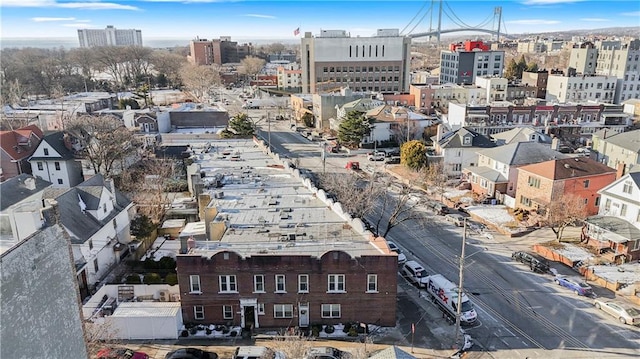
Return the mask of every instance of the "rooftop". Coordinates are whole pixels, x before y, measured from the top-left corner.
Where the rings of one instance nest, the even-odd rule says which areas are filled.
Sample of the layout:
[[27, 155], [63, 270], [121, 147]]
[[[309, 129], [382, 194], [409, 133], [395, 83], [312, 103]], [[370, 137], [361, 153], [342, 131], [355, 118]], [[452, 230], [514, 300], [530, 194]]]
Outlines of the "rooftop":
[[[338, 249], [355, 256], [390, 253], [384, 244], [381, 249], [369, 240], [371, 234], [362, 230], [360, 219], [347, 220], [348, 216], [341, 214], [341, 206], [327, 199], [323, 191], [314, 192], [309, 181], [302, 178], [297, 170], [290, 169], [269, 156], [251, 140], [223, 140], [214, 142], [216, 149], [200, 155], [196, 161], [204, 175], [205, 192], [210, 194], [211, 200], [208, 207], [216, 207], [217, 213], [214, 223], [224, 223], [225, 229], [220, 241], [198, 241], [189, 253], [210, 256], [219, 251], [233, 251], [243, 256], [279, 253], [319, 256], [328, 251]], [[218, 180], [222, 187], [212, 188]]]

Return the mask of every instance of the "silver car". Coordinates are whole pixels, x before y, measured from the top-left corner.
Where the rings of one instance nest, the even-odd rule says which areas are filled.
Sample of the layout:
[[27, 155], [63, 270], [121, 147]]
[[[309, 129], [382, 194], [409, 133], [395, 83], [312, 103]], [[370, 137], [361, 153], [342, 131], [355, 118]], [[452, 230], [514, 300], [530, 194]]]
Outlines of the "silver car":
[[387, 242], [388, 246], [390, 250], [397, 253], [398, 255], [398, 264], [400, 265], [404, 264], [407, 260], [407, 258], [406, 256], [394, 242], [388, 241]]
[[596, 300], [595, 299], [594, 304], [595, 307], [616, 318], [623, 324], [636, 325], [640, 325], [640, 310], [621, 304], [610, 301]]

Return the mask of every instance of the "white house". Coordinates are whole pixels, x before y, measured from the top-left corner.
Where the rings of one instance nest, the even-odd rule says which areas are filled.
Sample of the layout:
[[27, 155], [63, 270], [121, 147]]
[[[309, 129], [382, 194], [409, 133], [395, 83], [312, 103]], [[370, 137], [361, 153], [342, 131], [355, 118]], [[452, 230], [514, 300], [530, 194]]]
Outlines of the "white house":
[[33, 176], [40, 178], [46, 181], [51, 182], [54, 187], [67, 188], [75, 186], [83, 181], [82, 165], [80, 161], [75, 158], [73, 149], [70, 141], [63, 132], [57, 131], [44, 137], [30, 159], [29, 159], [32, 169]]
[[425, 133], [425, 129], [437, 123], [438, 119], [434, 116], [429, 116], [411, 111], [408, 108], [389, 105], [381, 105], [367, 111], [365, 115], [368, 119], [372, 120], [373, 128], [370, 135], [364, 139], [364, 143], [394, 141], [401, 143], [416, 139], [423, 139], [423, 134]]
[[4, 244], [8, 244], [9, 242], [16, 243], [23, 240], [37, 231], [43, 226], [40, 211], [42, 207], [42, 196], [45, 189], [51, 186], [51, 183], [27, 174], [22, 174], [0, 183], [0, 237]]
[[477, 151], [481, 149], [496, 147], [496, 144], [489, 137], [463, 127], [457, 130], [442, 135], [442, 124], [438, 129], [438, 134], [434, 139], [434, 153], [427, 153], [428, 162], [442, 161], [449, 177], [460, 177], [462, 173], [462, 168], [471, 168], [477, 166], [478, 162], [478, 156]]

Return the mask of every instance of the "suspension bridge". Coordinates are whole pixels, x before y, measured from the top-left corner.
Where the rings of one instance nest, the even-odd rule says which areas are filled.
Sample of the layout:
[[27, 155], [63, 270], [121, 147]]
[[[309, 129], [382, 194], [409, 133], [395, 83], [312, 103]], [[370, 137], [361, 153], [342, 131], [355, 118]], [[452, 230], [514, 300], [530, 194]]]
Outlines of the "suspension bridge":
[[[400, 33], [411, 38], [433, 37], [434, 35], [439, 43], [442, 34], [458, 32], [479, 32], [494, 35], [499, 42], [501, 33], [506, 35], [506, 27], [502, 18], [502, 6], [495, 7], [492, 14], [476, 25], [470, 25], [466, 23], [457, 16], [455, 11], [451, 8], [447, 2], [442, 0], [431, 0], [429, 8], [425, 11], [425, 9], [429, 1], [425, 1], [416, 14]], [[429, 31], [425, 32], [414, 32], [418, 26], [424, 21], [429, 14]], [[443, 15], [459, 27], [451, 29], [442, 29], [442, 25]], [[433, 29], [433, 19], [436, 11], [437, 11], [437, 27]], [[438, 3], [437, 10], [434, 9], [436, 2]], [[504, 28], [503, 32], [500, 31]]]

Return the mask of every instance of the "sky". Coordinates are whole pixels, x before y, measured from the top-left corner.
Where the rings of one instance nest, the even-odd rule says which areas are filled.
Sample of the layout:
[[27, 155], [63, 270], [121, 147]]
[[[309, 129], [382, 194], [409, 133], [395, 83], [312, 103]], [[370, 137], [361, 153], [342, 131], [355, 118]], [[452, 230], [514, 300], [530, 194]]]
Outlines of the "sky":
[[[378, 28], [399, 28], [402, 34], [426, 32], [433, 13], [432, 27], [437, 27], [438, 1], [424, 0], [401, 1], [385, 0], [328, 0], [320, 1], [302, 0], [292, 1], [264, 0], [260, 1], [228, 0], [0, 0], [0, 38], [77, 38], [77, 29], [86, 28], [104, 29], [108, 24], [120, 29], [141, 29], [143, 38], [193, 39], [197, 37], [210, 39], [231, 35], [232, 40], [253, 39], [295, 39], [294, 30], [300, 28], [299, 38], [306, 32], [317, 34], [322, 30], [345, 30], [353, 36], [372, 36]], [[507, 0], [499, 1], [477, 0], [473, 1], [447, 0], [443, 2], [442, 29], [448, 29], [485, 24], [482, 28], [495, 29], [492, 19], [494, 8], [501, 5], [503, 21], [501, 32], [512, 34], [626, 26], [640, 26], [640, 1], [628, 0], [593, 1], [589, 0]]]

